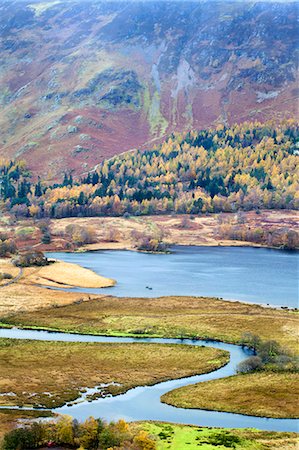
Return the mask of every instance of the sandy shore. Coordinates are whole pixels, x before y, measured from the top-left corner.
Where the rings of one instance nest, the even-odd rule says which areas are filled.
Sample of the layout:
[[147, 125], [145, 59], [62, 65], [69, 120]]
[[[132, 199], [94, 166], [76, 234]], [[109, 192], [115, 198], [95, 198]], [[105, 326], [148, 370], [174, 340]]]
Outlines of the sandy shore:
[[43, 267], [27, 277], [27, 282], [44, 286], [59, 287], [66, 287], [95, 288], [102, 288], [114, 286], [116, 281], [99, 275], [92, 271], [76, 264], [63, 262], [58, 260], [47, 266]]
[[[0, 316], [22, 311], [30, 311], [41, 308], [54, 306], [57, 307], [73, 303], [92, 300], [95, 296], [89, 294], [70, 292], [64, 292], [51, 289], [45, 289], [46, 286], [64, 288], [68, 287], [101, 288], [109, 287], [115, 284], [114, 280], [100, 276], [92, 271], [75, 264], [68, 263], [57, 261], [49, 266], [25, 268], [21, 277], [17, 282], [9, 285], [0, 287]], [[0, 260], [0, 272], [3, 269], [14, 276], [16, 275], [15, 268], [9, 260]], [[96, 298], [101, 297], [98, 293]]]

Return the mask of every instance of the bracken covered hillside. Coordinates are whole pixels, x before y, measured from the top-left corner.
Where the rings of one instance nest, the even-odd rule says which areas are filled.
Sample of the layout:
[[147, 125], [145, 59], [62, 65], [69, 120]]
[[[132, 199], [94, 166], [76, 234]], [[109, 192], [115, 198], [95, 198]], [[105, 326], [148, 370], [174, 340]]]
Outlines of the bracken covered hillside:
[[251, 2], [134, 2], [68, 1], [32, 2], [26, 0], [0, 2], [0, 66], [0, 125], [1, 129], [0, 156], [25, 159], [34, 173], [50, 180], [58, 179], [66, 169], [75, 169], [75, 174], [84, 174], [98, 162], [132, 148], [146, 148], [175, 131], [203, 128], [220, 123], [231, 124], [253, 118], [260, 121], [284, 116], [295, 117], [298, 92], [296, 81], [298, 55], [297, 46], [297, 3]]

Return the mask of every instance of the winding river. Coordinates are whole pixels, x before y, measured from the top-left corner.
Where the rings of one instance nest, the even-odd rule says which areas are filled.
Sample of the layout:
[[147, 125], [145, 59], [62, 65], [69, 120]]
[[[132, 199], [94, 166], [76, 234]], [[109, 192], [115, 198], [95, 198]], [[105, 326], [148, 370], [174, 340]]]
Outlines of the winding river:
[[[238, 247], [176, 247], [171, 248], [171, 253], [163, 255], [139, 253], [127, 251], [109, 251], [78, 253], [48, 253], [47, 256], [79, 264], [100, 274], [117, 280], [116, 286], [104, 290], [88, 289], [75, 289], [81, 291], [105, 293], [118, 296], [139, 297], [150, 297], [168, 295], [215, 296], [277, 306], [298, 307], [298, 252]], [[150, 338], [123, 338], [48, 332], [47, 331], [11, 329], [0, 329], [0, 338], [28, 339], [53, 341], [76, 342], [128, 343], [135, 342], [172, 344], [202, 345], [230, 351], [230, 362], [225, 366], [211, 373], [158, 383], [153, 386], [141, 386], [130, 390], [125, 394], [88, 401], [81, 399], [74, 403], [54, 410], [59, 413], [66, 413], [81, 420], [91, 416], [114, 420], [122, 418], [128, 421], [143, 420], [154, 420], [215, 427], [255, 428], [276, 431], [298, 431], [298, 422], [293, 419], [275, 419], [212, 411], [176, 408], [160, 402], [160, 397], [168, 391], [191, 384], [231, 376], [236, 373], [236, 367], [251, 352], [238, 346], [212, 341], [202, 341]]]
[[273, 431], [298, 431], [298, 422], [294, 419], [275, 419], [212, 411], [177, 408], [161, 403], [160, 398], [164, 393], [177, 388], [191, 384], [230, 376], [236, 374], [236, 367], [244, 358], [248, 357], [249, 351], [239, 346], [212, 341], [199, 341], [171, 339], [145, 338], [125, 338], [59, 333], [51, 333], [44, 331], [15, 329], [0, 329], [0, 338], [26, 339], [71, 342], [96, 342], [123, 343], [140, 342], [149, 343], [182, 344], [198, 346], [202, 345], [230, 351], [230, 361], [226, 366], [207, 374], [162, 382], [152, 386], [142, 386], [131, 389], [127, 393], [113, 397], [100, 398], [91, 402], [85, 401], [79, 402], [70, 406], [64, 406], [53, 411], [70, 415], [80, 420], [85, 419], [90, 416], [101, 417], [107, 420], [116, 420], [123, 418], [128, 421], [143, 420], [151, 420], [173, 422], [203, 426], [237, 428], [254, 428]]
[[47, 253], [48, 257], [78, 264], [109, 278], [117, 279], [117, 283], [113, 288], [97, 289], [75, 289], [84, 292], [102, 293], [123, 297], [153, 297], [173, 295], [221, 297], [228, 300], [236, 300], [277, 306], [298, 307], [298, 276], [299, 252], [261, 248], [237, 247], [211, 247], [173, 246], [170, 254], [157, 254], [141, 253], [130, 251], [103, 251], [80, 253]]

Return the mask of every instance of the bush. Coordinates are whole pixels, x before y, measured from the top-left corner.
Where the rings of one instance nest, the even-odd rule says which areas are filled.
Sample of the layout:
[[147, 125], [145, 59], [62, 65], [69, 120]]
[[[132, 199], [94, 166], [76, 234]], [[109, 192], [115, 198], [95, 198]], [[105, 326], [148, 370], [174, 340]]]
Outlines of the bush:
[[9, 273], [7, 273], [3, 272], [5, 273], [0, 273], [0, 280], [7, 279], [8, 279], [8, 280], [13, 278], [13, 276]]
[[36, 251], [32, 251], [34, 252], [30, 252], [19, 255], [18, 257], [13, 260], [13, 264], [18, 267], [23, 267], [40, 266], [44, 266], [49, 264], [48, 260], [43, 253], [44, 252]]
[[167, 249], [167, 245], [163, 241], [164, 234], [165, 234], [163, 229], [158, 229], [152, 234], [145, 235], [135, 230], [132, 231], [131, 236], [132, 240], [137, 243], [138, 250], [152, 252], [165, 252]]
[[258, 347], [258, 354], [261, 359], [263, 363], [268, 363], [275, 362], [276, 358], [280, 355], [285, 354], [285, 353], [281, 348], [279, 344], [275, 341], [272, 340], [270, 341], [261, 342]]
[[17, 249], [15, 242], [11, 239], [1, 240], [0, 238], [0, 257], [7, 256], [11, 255], [16, 253]]
[[42, 441], [43, 437], [43, 429], [42, 425], [37, 423], [33, 423], [30, 427], [19, 428], [11, 431], [5, 435], [2, 446], [2, 450], [14, 450], [33, 449], [39, 447]]
[[254, 352], [256, 352], [261, 342], [261, 339], [256, 335], [250, 332], [247, 332], [243, 334], [241, 340], [242, 345], [247, 346], [252, 349], [253, 349]]
[[51, 242], [51, 236], [49, 232], [47, 231], [45, 232], [44, 232], [42, 236], [41, 241], [44, 244], [50, 244]]
[[46, 233], [44, 232], [49, 231], [50, 221], [48, 220], [42, 220], [38, 222], [38, 226], [42, 233]]
[[23, 238], [27, 237], [31, 235], [35, 232], [35, 228], [33, 227], [23, 227], [25, 228], [21, 228], [17, 230], [16, 231], [16, 235], [21, 238]]
[[252, 356], [239, 363], [239, 364], [237, 367], [237, 372], [242, 373], [248, 373], [259, 369], [263, 367], [263, 363], [260, 357], [258, 356]]
[[148, 236], [145, 236], [141, 241], [138, 246], [138, 250], [153, 252], [163, 252], [167, 250], [167, 245], [157, 238], [152, 237]]
[[208, 438], [207, 443], [214, 446], [223, 446], [229, 448], [236, 448], [236, 444], [237, 445], [241, 443], [241, 439], [237, 436], [227, 431], [221, 431], [215, 433]]
[[179, 223], [179, 228], [184, 229], [188, 229], [192, 227], [192, 225], [188, 216], [186, 214], [181, 220], [180, 225]]
[[256, 355], [248, 358], [238, 365], [237, 371], [241, 373], [246, 373], [263, 368], [274, 371], [294, 371], [298, 370], [298, 358], [290, 355], [287, 349], [282, 348], [275, 340], [263, 341], [257, 336], [250, 333], [245, 333], [242, 339], [242, 343], [253, 349]]
[[92, 226], [84, 227], [77, 225], [71, 224], [66, 226], [65, 230], [65, 234], [69, 236], [76, 245], [90, 244], [96, 242], [96, 232], [94, 228]]

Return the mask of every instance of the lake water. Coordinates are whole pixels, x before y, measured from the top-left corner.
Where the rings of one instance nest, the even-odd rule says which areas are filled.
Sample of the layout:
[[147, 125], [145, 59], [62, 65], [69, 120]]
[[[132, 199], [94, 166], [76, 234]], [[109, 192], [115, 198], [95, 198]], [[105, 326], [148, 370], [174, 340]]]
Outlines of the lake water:
[[259, 248], [239, 247], [188, 247], [176, 246], [171, 248], [171, 254], [153, 254], [128, 251], [104, 251], [80, 253], [47, 253], [48, 257], [60, 259], [67, 262], [77, 263], [102, 275], [117, 280], [116, 287], [101, 289], [75, 289], [79, 291], [133, 297], [154, 297], [170, 295], [203, 296], [213, 296], [231, 300], [237, 300], [279, 306], [298, 307], [298, 276], [299, 252]]

